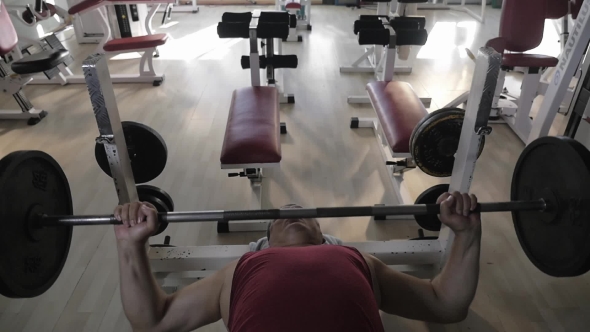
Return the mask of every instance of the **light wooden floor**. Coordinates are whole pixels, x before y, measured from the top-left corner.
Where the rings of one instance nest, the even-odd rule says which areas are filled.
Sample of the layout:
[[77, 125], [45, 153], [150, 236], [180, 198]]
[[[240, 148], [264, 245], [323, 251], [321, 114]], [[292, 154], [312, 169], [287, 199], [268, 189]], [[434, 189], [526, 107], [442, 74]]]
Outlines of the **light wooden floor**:
[[[362, 11], [330, 6], [313, 6], [313, 33], [303, 32], [305, 42], [285, 45], [285, 54], [298, 54], [300, 69], [287, 71], [288, 90], [296, 95], [296, 104], [282, 107], [281, 120], [287, 122], [289, 134], [282, 138], [283, 158], [280, 169], [266, 172], [264, 207], [276, 207], [291, 202], [309, 206], [368, 205], [379, 203], [395, 204], [391, 186], [371, 129], [349, 130], [349, 118], [354, 115], [373, 116], [370, 106], [356, 107], [346, 104], [346, 95], [362, 93], [370, 76], [339, 74], [338, 66], [353, 62], [361, 51], [352, 32], [352, 23]], [[229, 178], [219, 167], [219, 157], [232, 89], [249, 85], [249, 74], [239, 67], [240, 56], [247, 54], [247, 41], [217, 39], [215, 27], [224, 11], [245, 11], [253, 7], [202, 7], [199, 14], [174, 14], [175, 25], [159, 32], [169, 32], [173, 38], [161, 51], [158, 68], [165, 71], [167, 79], [161, 87], [146, 85], [117, 85], [116, 92], [122, 119], [138, 121], [153, 127], [166, 139], [170, 156], [165, 172], [151, 183], [165, 189], [173, 196], [177, 210], [247, 208], [251, 195], [248, 180]], [[588, 331], [590, 322], [590, 288], [588, 276], [569, 279], [550, 278], [537, 271], [520, 248], [508, 213], [486, 214], [484, 221], [480, 286], [467, 320], [457, 325], [437, 326], [401, 319], [385, 327], [391, 331]], [[62, 274], [50, 291], [38, 298], [15, 300], [0, 298], [0, 331], [130, 331], [120, 303], [114, 236], [111, 227], [76, 227], [68, 260]], [[94, 141], [97, 131], [86, 87], [27, 86], [25, 90], [36, 107], [46, 109], [50, 115], [35, 127], [29, 127], [22, 122], [0, 122], [0, 156], [21, 149], [40, 149], [53, 155], [63, 167], [72, 187], [76, 214], [110, 213], [117, 200], [111, 180], [101, 172], [94, 160]], [[425, 11], [431, 38], [414, 64], [414, 74], [397, 78], [411, 82], [419, 96], [433, 96], [432, 112], [470, 87], [473, 64], [464, 54], [463, 45], [474, 51], [498, 32], [499, 11], [490, 9], [484, 27], [463, 13], [452, 11]], [[482, 201], [508, 199], [512, 171], [523, 145], [507, 127], [496, 124], [477, 166], [472, 188]], [[416, 237], [418, 227], [412, 222], [375, 223], [368, 218], [352, 218], [343, 220], [321, 220], [323, 231], [348, 241], [379, 240]], [[264, 235], [260, 233], [217, 235], [213, 224], [173, 224], [154, 242], [161, 242], [164, 235], [170, 235], [174, 245], [244, 244]], [[428, 177], [416, 170], [406, 174], [414, 197], [430, 186], [448, 180]], [[80, 63], [94, 47], [77, 45], [70, 30], [63, 37], [76, 59], [73, 69], [80, 74]], [[111, 72], [136, 72], [137, 60], [111, 61]], [[2, 108], [17, 106], [11, 99], [0, 97]], [[223, 324], [219, 322], [202, 331], [224, 331]]]

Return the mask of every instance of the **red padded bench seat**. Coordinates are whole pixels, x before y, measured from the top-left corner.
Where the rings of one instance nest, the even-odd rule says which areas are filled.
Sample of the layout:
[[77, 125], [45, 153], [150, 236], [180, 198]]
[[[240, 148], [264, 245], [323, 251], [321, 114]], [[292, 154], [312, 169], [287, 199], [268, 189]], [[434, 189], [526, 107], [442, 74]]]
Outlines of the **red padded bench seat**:
[[300, 0], [287, 0], [287, 2], [285, 6], [286, 9], [301, 9], [302, 6], [301, 5]]
[[277, 89], [273, 87], [256, 86], [237, 89], [233, 93], [220, 160], [222, 165], [279, 163], [281, 160], [279, 101]]
[[554, 57], [550, 56], [534, 54], [530, 54], [516, 53], [512, 54], [510, 53], [506, 53], [503, 55], [502, 66], [513, 67], [525, 67], [530, 68], [551, 67], [555, 67], [558, 63], [558, 59]]
[[415, 93], [410, 84], [405, 82], [391, 81], [377, 81], [369, 83], [366, 87], [371, 102], [378, 116], [383, 132], [392, 151], [396, 153], [410, 153], [409, 142], [411, 134], [418, 122], [424, 118], [428, 113], [420, 99]]
[[168, 34], [155, 34], [153, 35], [149, 35], [133, 37], [129, 37], [118, 39], [113, 39], [109, 41], [104, 45], [103, 49], [108, 52], [117, 52], [130, 50], [145, 49], [154, 48], [165, 44], [168, 38]]

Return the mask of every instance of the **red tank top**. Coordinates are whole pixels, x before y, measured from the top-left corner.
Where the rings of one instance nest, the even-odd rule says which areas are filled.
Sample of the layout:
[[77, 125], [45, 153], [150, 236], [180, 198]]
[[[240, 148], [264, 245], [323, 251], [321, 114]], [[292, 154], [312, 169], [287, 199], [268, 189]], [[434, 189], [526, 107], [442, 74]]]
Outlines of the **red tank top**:
[[384, 331], [373, 291], [370, 271], [363, 257], [355, 248], [333, 245], [317, 245], [319, 246], [270, 248], [257, 252], [245, 254], [238, 263], [234, 272], [230, 303], [228, 328], [230, 332], [300, 332], [353, 331], [357, 332], [370, 331]]

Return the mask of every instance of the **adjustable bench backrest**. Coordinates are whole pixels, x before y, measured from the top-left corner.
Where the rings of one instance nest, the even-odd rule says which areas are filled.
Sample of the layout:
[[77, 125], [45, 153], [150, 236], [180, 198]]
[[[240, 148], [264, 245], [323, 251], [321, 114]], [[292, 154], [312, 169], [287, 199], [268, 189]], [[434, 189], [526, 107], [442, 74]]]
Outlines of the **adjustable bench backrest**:
[[515, 52], [524, 52], [535, 48], [540, 45], [543, 37], [544, 27], [547, 8], [547, 0], [504, 0], [502, 8], [500, 23], [499, 36], [505, 39], [505, 50]]

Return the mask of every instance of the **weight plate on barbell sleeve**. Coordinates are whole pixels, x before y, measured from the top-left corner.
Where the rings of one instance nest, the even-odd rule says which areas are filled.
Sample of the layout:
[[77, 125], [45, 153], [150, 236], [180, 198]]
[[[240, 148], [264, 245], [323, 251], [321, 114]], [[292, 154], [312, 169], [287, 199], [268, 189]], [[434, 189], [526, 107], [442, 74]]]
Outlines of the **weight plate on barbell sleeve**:
[[544, 137], [534, 141], [526, 147], [518, 159], [512, 179], [511, 200], [515, 201], [544, 198], [548, 206], [548, 212], [530, 211], [512, 211], [513, 221], [517, 236], [524, 251], [532, 263], [544, 273], [557, 277], [568, 277], [581, 275], [590, 270], [590, 215], [589, 211], [590, 193], [590, 152], [580, 143], [568, 137]]
[[[136, 183], [143, 183], [151, 181], [161, 174], [165, 167], [167, 160], [167, 147], [163, 138], [153, 129], [140, 123], [129, 121], [123, 121], [122, 125], [133, 174]], [[112, 176], [110, 167], [103, 144], [96, 143], [95, 148], [95, 157], [97, 162], [100, 167], [107, 175]]]
[[[410, 138], [410, 150], [413, 158], [417, 166], [426, 174], [437, 177], [446, 177], [451, 176], [457, 150], [460, 138], [465, 111], [459, 108], [443, 108], [429, 114], [421, 120], [414, 129]], [[485, 143], [485, 136], [483, 136], [479, 149], [478, 157], [482, 153]]]
[[[155, 207], [158, 212], [174, 212], [174, 205], [172, 199], [168, 193], [161, 189], [157, 187], [149, 185], [141, 185], [137, 187], [138, 199], [140, 200], [138, 201], [151, 203]], [[160, 222], [158, 230], [152, 236], [157, 235], [165, 231], [168, 226], [168, 222]]]
[[172, 198], [167, 192], [160, 188], [155, 186], [149, 185], [143, 185], [138, 185], [137, 187], [138, 193], [142, 192], [157, 198], [159, 199], [166, 205], [168, 212], [174, 212], [174, 203]]
[[27, 298], [41, 295], [52, 286], [60, 274], [68, 256], [72, 235], [72, 226], [63, 226], [37, 228], [33, 225], [38, 214], [58, 215], [73, 215], [73, 208], [71, 194], [67, 178], [58, 163], [49, 155], [40, 151], [16, 151], [0, 159], [0, 253], [0, 294], [13, 298]]
[[[438, 197], [445, 193], [449, 191], [449, 184], [440, 184], [431, 187], [427, 189], [416, 198], [415, 204], [436, 204]], [[441, 222], [437, 214], [431, 214], [427, 215], [414, 215], [415, 219], [419, 226], [427, 230], [432, 231], [440, 231], [441, 226]]]

